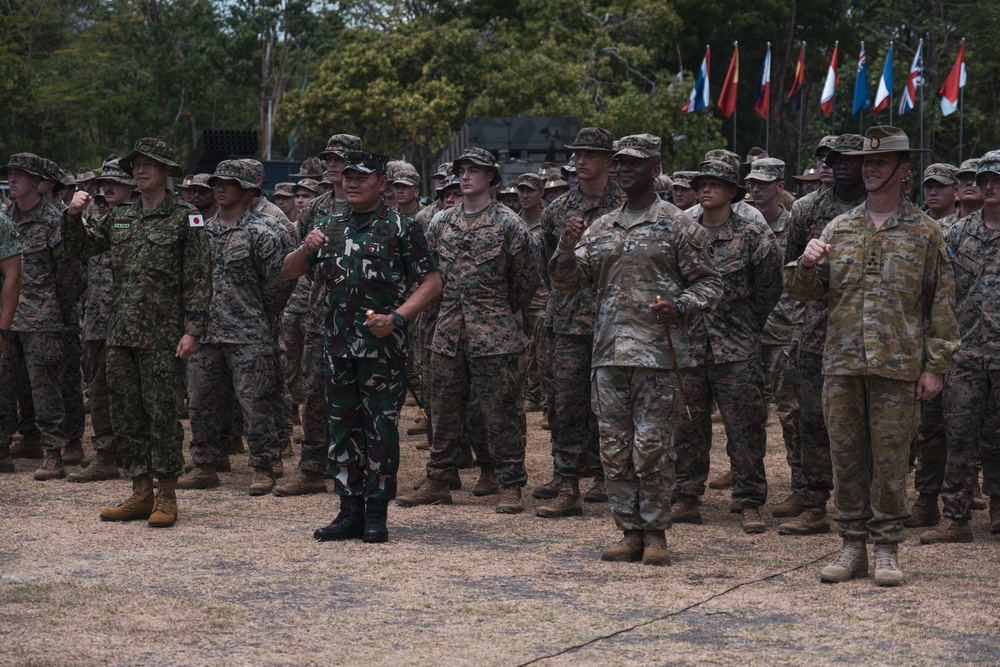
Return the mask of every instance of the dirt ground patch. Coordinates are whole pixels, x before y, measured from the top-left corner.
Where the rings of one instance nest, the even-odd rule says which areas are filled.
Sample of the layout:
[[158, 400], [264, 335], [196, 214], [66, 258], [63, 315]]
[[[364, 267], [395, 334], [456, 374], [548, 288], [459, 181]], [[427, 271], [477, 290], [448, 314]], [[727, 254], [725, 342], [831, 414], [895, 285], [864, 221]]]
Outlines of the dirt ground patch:
[[[744, 535], [729, 508], [729, 491], [707, 491], [703, 504], [704, 526], [677, 525], [667, 534], [674, 564], [665, 568], [600, 562], [598, 550], [620, 538], [605, 506], [587, 503], [582, 517], [550, 521], [534, 517], [535, 500], [521, 516], [496, 515], [492, 499], [471, 496], [476, 471], [462, 471], [466, 490], [453, 492], [454, 507], [389, 508], [390, 544], [316, 543], [310, 534], [336, 514], [335, 496], [251, 498], [245, 493], [252, 474], [243, 455], [218, 489], [180, 492], [180, 521], [170, 530], [99, 522], [98, 509], [128, 496], [127, 481], [75, 485], [64, 481], [36, 482], [30, 476], [36, 462], [17, 460], [17, 473], [0, 477], [0, 665], [436, 665], [681, 665], [1000, 664], [1000, 619], [994, 599], [1000, 576], [997, 547], [983, 512], [974, 513], [974, 544], [920, 546], [913, 530], [900, 555], [908, 580], [899, 589], [879, 589], [866, 579], [839, 585], [820, 585], [817, 570], [840, 548], [837, 536], [780, 537], [768, 510], [766, 534]], [[537, 413], [529, 415], [529, 486], [547, 481], [552, 468], [548, 439]], [[789, 476], [778, 426], [771, 420], [768, 458], [769, 504], [780, 502], [788, 492]], [[422, 477], [426, 453], [413, 449], [420, 437], [403, 437], [401, 489]], [[722, 429], [716, 424], [713, 475], [727, 467]], [[412, 424], [415, 409], [407, 408], [402, 427]]]

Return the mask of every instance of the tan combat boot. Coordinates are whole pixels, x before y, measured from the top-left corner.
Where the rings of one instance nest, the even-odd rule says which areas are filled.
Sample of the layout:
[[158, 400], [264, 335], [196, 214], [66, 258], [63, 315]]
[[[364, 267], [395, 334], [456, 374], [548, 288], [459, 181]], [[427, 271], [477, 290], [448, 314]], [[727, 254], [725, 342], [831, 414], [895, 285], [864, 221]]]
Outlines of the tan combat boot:
[[453, 501], [449, 491], [448, 482], [439, 480], [426, 479], [418, 491], [408, 495], [396, 497], [396, 504], [402, 507], [412, 507], [422, 505], [433, 505], [440, 504], [451, 505]]
[[605, 561], [618, 562], [633, 562], [641, 559], [643, 555], [644, 534], [642, 530], [626, 530], [622, 539], [615, 545], [602, 551], [601, 559]]
[[500, 486], [499, 499], [495, 509], [496, 513], [505, 514], [516, 514], [523, 512], [522, 495], [521, 487], [513, 486]]
[[10, 447], [10, 452], [13, 458], [40, 459], [44, 458], [44, 453], [41, 447], [41, 439], [37, 434], [32, 436], [22, 436], [20, 440], [13, 442]]
[[603, 474], [595, 476], [593, 484], [584, 495], [584, 501], [594, 503], [607, 503], [608, 501], [605, 478]]
[[274, 474], [271, 466], [257, 466], [251, 483], [249, 487], [249, 496], [262, 496], [270, 493], [275, 486], [276, 482]]
[[874, 579], [877, 586], [899, 586], [904, 581], [904, 574], [898, 563], [898, 544], [876, 543], [874, 549], [874, 558], [875, 564]]
[[582, 501], [579, 490], [579, 479], [570, 477], [563, 477], [561, 486], [556, 497], [544, 505], [539, 506], [536, 511], [536, 516], [544, 518], [552, 518], [582, 515]]
[[116, 456], [114, 453], [101, 450], [97, 450], [95, 454], [95, 459], [85, 468], [79, 471], [71, 473], [66, 478], [68, 482], [81, 483], [119, 479], [119, 471], [116, 462]]
[[543, 485], [535, 486], [532, 492], [532, 497], [536, 499], [548, 500], [554, 498], [558, 493], [562, 479], [560, 475], [554, 472], [551, 480]]
[[197, 465], [191, 470], [185, 473], [178, 479], [176, 484], [177, 488], [186, 489], [206, 489], [218, 487], [220, 483], [214, 464], [208, 464], [204, 465]]
[[176, 521], [178, 516], [177, 497], [176, 499], [177, 477], [168, 479], [159, 479], [157, 494], [154, 501], [153, 510], [149, 517], [148, 526], [153, 527], [171, 527]]
[[955, 543], [969, 543], [974, 541], [973, 531], [967, 520], [944, 517], [935, 528], [920, 534], [920, 542], [924, 544]]
[[493, 466], [482, 466], [480, 469], [480, 476], [473, 489], [473, 496], [480, 497], [494, 495], [499, 492], [499, 484]]
[[713, 489], [725, 489], [733, 487], [735, 483], [734, 471], [730, 470], [725, 473], [709, 481], [708, 486]]
[[662, 566], [671, 564], [670, 554], [666, 544], [665, 531], [645, 531], [643, 543], [642, 563], [645, 565]]
[[153, 481], [148, 475], [144, 474], [135, 477], [132, 481], [133, 495], [128, 499], [114, 508], [102, 508], [100, 515], [101, 521], [127, 521], [139, 519], [148, 519], [153, 509], [154, 502], [153, 489]]
[[44, 481], [66, 477], [66, 473], [62, 461], [60, 449], [45, 449], [45, 457], [40, 467], [35, 471], [33, 476], [35, 480]]
[[62, 461], [64, 466], [72, 466], [79, 465], [82, 461], [84, 457], [84, 453], [81, 441], [77, 438], [67, 443], [62, 452]]
[[298, 475], [275, 486], [271, 491], [272, 495], [280, 497], [304, 495], [322, 493], [327, 493], [327, 490], [322, 473], [299, 472]]
[[868, 561], [866, 544], [864, 540], [854, 540], [844, 539], [841, 551], [833, 562], [822, 569], [820, 575], [821, 582], [830, 583], [842, 583], [857, 577], [868, 577]]
[[777, 530], [779, 535], [807, 535], [827, 533], [830, 531], [830, 524], [827, 518], [827, 513], [825, 507], [816, 507], [807, 509], [796, 518], [780, 525]]
[[938, 505], [938, 494], [920, 493], [911, 510], [911, 516], [903, 521], [903, 526], [910, 528], [930, 526], [936, 526], [939, 522], [941, 517]]
[[672, 505], [671, 510], [671, 515], [672, 523], [679, 523], [702, 524], [702, 519], [699, 507], [700, 503], [700, 499], [697, 495], [691, 494], [679, 494], [677, 502]]
[[973, 489], [973, 499], [971, 508], [974, 510], [983, 510], [987, 509], [987, 505], [986, 500], [983, 494], [982, 487], [977, 476]]
[[762, 520], [758, 507], [744, 506], [741, 515], [741, 524], [745, 533], [750, 534], [760, 534], [766, 532], [766, 523]]
[[989, 513], [990, 521], [990, 531], [992, 534], [996, 534], [1000, 533], [1000, 496], [990, 496], [990, 503]]
[[776, 518], [781, 518], [798, 517], [806, 510], [801, 496], [797, 492], [793, 491], [780, 503], [772, 509], [772, 516]]

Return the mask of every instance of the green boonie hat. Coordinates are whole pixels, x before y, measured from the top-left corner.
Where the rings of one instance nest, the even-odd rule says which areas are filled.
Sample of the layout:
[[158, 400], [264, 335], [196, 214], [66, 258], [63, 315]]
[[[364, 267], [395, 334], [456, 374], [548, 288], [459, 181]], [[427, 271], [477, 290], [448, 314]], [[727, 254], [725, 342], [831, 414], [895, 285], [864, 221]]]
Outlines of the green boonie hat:
[[827, 153], [831, 150], [836, 143], [839, 137], [838, 135], [825, 135], [820, 141], [818, 146], [813, 155], [819, 159], [823, 159]]
[[752, 147], [747, 155], [746, 161], [742, 163], [742, 166], [746, 166], [751, 165], [755, 162], [760, 159], [769, 157], [768, 153], [763, 148], [757, 147]]
[[6, 177], [8, 169], [16, 169], [44, 179], [48, 177], [47, 176], [44, 159], [37, 155], [30, 153], [17, 153], [10, 156], [7, 165], [0, 169], [0, 173]]
[[295, 197], [294, 188], [296, 187], [296, 183], [288, 182], [277, 183], [272, 196]]
[[264, 173], [264, 168], [262, 163], [259, 160], [243, 158], [235, 161], [240, 162], [250, 168], [256, 177], [263, 177]]
[[691, 189], [691, 180], [699, 173], [695, 171], [677, 171], [672, 174], [673, 185]]
[[44, 162], [46, 175], [45, 176], [46, 180], [52, 181], [56, 183], [61, 184], [64, 176], [63, 171], [55, 161], [47, 158], [42, 158], [43, 162]]
[[123, 170], [131, 173], [134, 160], [138, 155], [144, 155], [168, 167], [168, 174], [175, 177], [183, 177], [183, 169], [173, 161], [173, 151], [165, 142], [153, 137], [147, 137], [137, 141], [132, 152], [120, 160], [120, 165]]
[[343, 158], [348, 151], [363, 151], [362, 140], [357, 136], [346, 134], [335, 134], [329, 138], [327, 145], [325, 150], [318, 155], [322, 159], [326, 159], [335, 154]]
[[658, 158], [660, 155], [661, 141], [659, 137], [646, 133], [626, 136], [618, 140], [618, 149], [613, 157], [618, 158], [622, 156], [629, 156], [644, 159]]
[[309, 178], [299, 180], [294, 186], [294, 189], [302, 188], [308, 190], [316, 195], [321, 194], [322, 188], [317, 180]]
[[929, 165], [924, 172], [923, 184], [930, 180], [935, 181], [944, 185], [953, 185], [957, 182], [955, 176], [957, 169], [955, 166], [947, 163], [936, 163]]
[[536, 191], [543, 190], [545, 186], [545, 181], [541, 176], [533, 173], [523, 173], [518, 178], [515, 185], [515, 192], [522, 187]]
[[418, 187], [420, 183], [420, 177], [417, 172], [408, 170], [397, 171], [392, 179], [392, 183], [397, 183], [411, 187]]
[[193, 176], [188, 187], [193, 188], [198, 187], [208, 189], [212, 189], [210, 182], [212, 175], [205, 173], [200, 173]]
[[477, 147], [467, 147], [457, 159], [452, 163], [452, 172], [456, 177], [459, 172], [459, 163], [465, 161], [491, 168], [495, 174], [491, 181], [491, 185], [495, 185], [501, 181], [500, 168], [495, 156], [489, 151], [485, 149]]
[[300, 164], [299, 172], [289, 175], [297, 178], [321, 178], [325, 171], [325, 167], [322, 162], [318, 157], [309, 157]]
[[103, 181], [110, 181], [120, 183], [127, 185], [135, 185], [132, 175], [121, 169], [120, 160], [117, 156], [108, 156], [102, 165], [101, 170], [101, 175], [95, 179], [99, 185]]
[[254, 171], [246, 160], [224, 160], [218, 164], [214, 172], [208, 180], [209, 186], [213, 186], [216, 181], [221, 180], [227, 180], [236, 181], [244, 189], [250, 189], [257, 190], [256, 175]]
[[758, 159], [752, 163], [750, 173], [746, 176], [745, 181], [773, 182], [784, 179], [785, 163], [781, 160], [774, 158], [764, 157]]
[[963, 161], [955, 173], [956, 179], [960, 179], [970, 175], [974, 176], [977, 172], [980, 159], [978, 158], [970, 158], [970, 159]]
[[914, 149], [910, 147], [907, 134], [902, 130], [896, 127], [884, 125], [870, 127], [865, 134], [863, 148], [859, 150], [845, 151], [838, 148], [838, 152], [844, 155], [856, 155], [863, 156], [878, 153], [895, 153], [899, 152], [910, 153], [928, 153], [932, 151], [925, 149]]
[[438, 195], [442, 195], [446, 190], [452, 187], [459, 187], [460, 189], [460, 184], [458, 178], [454, 176], [450, 176], [439, 186], [435, 190]]
[[819, 179], [819, 174], [815, 163], [808, 163], [802, 174], [792, 176], [792, 180], [798, 183], [806, 183], [815, 181]]
[[990, 173], [1000, 175], [1000, 150], [989, 151], [979, 158], [979, 163], [977, 169], [977, 184], [981, 174]]
[[75, 178], [76, 182], [81, 183], [86, 183], [95, 180], [97, 177], [95, 173], [91, 170], [85, 168], [81, 168], [78, 172], [77, 176]]
[[379, 172], [385, 173], [387, 164], [390, 160], [388, 156], [359, 150], [349, 150], [343, 156], [346, 163], [343, 171], [353, 170], [361, 173], [368, 174]]
[[706, 152], [704, 161], [698, 167], [702, 167], [706, 162], [719, 161], [729, 164], [738, 171], [742, 165], [742, 161], [739, 155], [726, 149], [713, 149]]
[[602, 152], [611, 152], [614, 150], [613, 145], [613, 135], [608, 131], [602, 128], [596, 127], [587, 127], [579, 130], [573, 144], [564, 145], [565, 148], [576, 150], [586, 150]]
[[734, 203], [744, 198], [746, 194], [746, 189], [741, 186], [739, 180], [739, 167], [734, 167], [729, 161], [715, 160], [709, 160], [701, 164], [702, 169], [691, 181], [691, 185], [693, 189], [698, 189], [701, 182], [706, 179], [712, 179], [732, 184], [737, 186], [737, 193], [730, 201]]

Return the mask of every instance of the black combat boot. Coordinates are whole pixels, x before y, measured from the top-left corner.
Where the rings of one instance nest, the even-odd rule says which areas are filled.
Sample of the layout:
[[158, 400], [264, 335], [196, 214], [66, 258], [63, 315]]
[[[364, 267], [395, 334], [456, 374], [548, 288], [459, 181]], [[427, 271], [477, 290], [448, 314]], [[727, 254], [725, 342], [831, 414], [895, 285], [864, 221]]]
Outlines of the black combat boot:
[[363, 541], [366, 543], [383, 543], [388, 541], [388, 531], [386, 526], [388, 499], [368, 498], [365, 512]]
[[341, 509], [336, 519], [327, 526], [316, 530], [314, 534], [315, 539], [322, 541], [342, 540], [362, 537], [365, 527], [365, 498], [361, 496], [341, 496]]

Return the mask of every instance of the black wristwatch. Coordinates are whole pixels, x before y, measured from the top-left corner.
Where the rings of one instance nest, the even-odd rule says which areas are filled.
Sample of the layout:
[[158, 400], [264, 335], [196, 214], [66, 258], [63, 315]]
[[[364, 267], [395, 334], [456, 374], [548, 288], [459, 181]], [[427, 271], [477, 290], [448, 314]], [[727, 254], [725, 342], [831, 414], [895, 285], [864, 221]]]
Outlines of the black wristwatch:
[[679, 300], [675, 300], [674, 302], [676, 310], [680, 316], [684, 316], [686, 312], [686, 306]]
[[9, 342], [14, 342], [14, 333], [8, 329], [4, 329], [0, 328], [0, 336]]
[[393, 319], [395, 327], [398, 329], [402, 329], [405, 325], [406, 321], [399, 313], [394, 310], [390, 312]]

